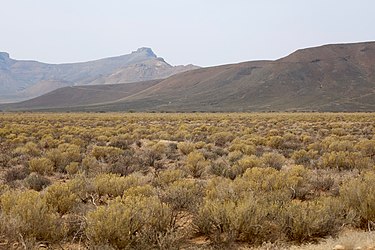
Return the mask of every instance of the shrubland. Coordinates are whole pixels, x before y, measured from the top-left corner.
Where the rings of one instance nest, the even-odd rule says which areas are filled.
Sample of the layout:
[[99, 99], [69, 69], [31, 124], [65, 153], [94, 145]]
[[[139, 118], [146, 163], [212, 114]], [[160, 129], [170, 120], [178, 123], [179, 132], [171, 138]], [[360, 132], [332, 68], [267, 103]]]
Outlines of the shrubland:
[[375, 230], [375, 115], [370, 113], [343, 114], [315, 113], [211, 114], [64, 113], [0, 113], [0, 243], [6, 248], [35, 248], [42, 244], [56, 247], [98, 249], [158, 249], [199, 248], [196, 239], [204, 239], [203, 248], [255, 247], [266, 244], [296, 245], [317, 242], [326, 237], [334, 237], [344, 230]]

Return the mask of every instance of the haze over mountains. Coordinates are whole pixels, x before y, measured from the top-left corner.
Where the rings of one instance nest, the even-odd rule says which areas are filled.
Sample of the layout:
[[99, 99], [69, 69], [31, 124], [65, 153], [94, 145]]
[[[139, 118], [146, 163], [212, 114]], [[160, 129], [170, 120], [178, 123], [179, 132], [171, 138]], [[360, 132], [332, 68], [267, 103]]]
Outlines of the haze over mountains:
[[375, 42], [365, 42], [363, 43], [327, 45], [318, 47], [298, 50], [286, 57], [273, 61], [256, 61], [191, 70], [170, 76], [163, 80], [146, 81], [134, 83], [86, 86], [91, 83], [102, 82], [118, 83], [123, 75], [129, 75], [125, 71], [114, 73], [102, 80], [98, 77], [89, 81], [79, 82], [73, 85], [84, 84], [86, 85], [61, 88], [39, 97], [23, 102], [0, 107], [5, 110], [47, 110], [96, 111], [126, 111], [130, 110], [141, 111], [295, 111], [375, 111]]
[[17, 60], [11, 59], [8, 53], [0, 52], [0, 102], [13, 102], [19, 100], [23, 100], [38, 96], [61, 87], [80, 85], [84, 85], [118, 83], [125, 83], [165, 78], [174, 74], [199, 67], [191, 65], [183, 66], [172, 66], [165, 62], [162, 58], [158, 58], [150, 48], [141, 48], [129, 54], [115, 57], [80, 63], [58, 64], [48, 64], [35, 61]]

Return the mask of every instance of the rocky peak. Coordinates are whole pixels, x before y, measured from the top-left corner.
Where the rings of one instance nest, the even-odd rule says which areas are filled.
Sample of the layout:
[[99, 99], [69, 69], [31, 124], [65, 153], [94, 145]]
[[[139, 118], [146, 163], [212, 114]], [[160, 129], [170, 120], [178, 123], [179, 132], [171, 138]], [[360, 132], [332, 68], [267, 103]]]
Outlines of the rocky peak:
[[5, 52], [0, 52], [0, 59], [4, 59], [2, 60], [6, 59], [9, 59], [9, 54]]
[[148, 57], [157, 58], [156, 54], [153, 52], [151, 48], [146, 47], [142, 47], [138, 49], [137, 50], [137, 51], [132, 52], [133, 54], [137, 53], [138, 54], [144, 54]]

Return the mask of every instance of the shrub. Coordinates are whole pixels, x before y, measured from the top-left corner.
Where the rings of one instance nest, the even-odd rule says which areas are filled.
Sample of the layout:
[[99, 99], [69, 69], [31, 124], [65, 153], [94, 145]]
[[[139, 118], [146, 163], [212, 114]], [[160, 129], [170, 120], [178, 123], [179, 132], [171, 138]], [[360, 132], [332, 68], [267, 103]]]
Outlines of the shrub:
[[124, 152], [122, 149], [114, 147], [108, 146], [94, 146], [94, 147], [91, 153], [97, 160], [100, 160], [109, 162], [113, 161]]
[[54, 211], [56, 211], [60, 214], [65, 214], [71, 212], [72, 208], [77, 204], [78, 200], [78, 196], [72, 192], [67, 184], [53, 184], [47, 188], [44, 197], [48, 206]]
[[222, 147], [226, 145], [226, 144], [231, 142], [234, 138], [234, 137], [233, 133], [227, 132], [220, 132], [213, 134], [211, 137], [211, 141], [213, 141], [214, 142], [216, 146]]
[[228, 161], [233, 164], [235, 163], [242, 158], [243, 155], [241, 151], [233, 151], [229, 153], [227, 157]]
[[52, 173], [54, 169], [54, 165], [52, 161], [46, 158], [42, 157], [43, 158], [34, 158], [29, 161], [29, 167], [30, 171], [35, 172], [42, 175], [47, 174], [52, 174]]
[[265, 167], [269, 167], [274, 168], [278, 170], [280, 170], [286, 160], [284, 156], [278, 153], [274, 153], [270, 152], [271, 153], [264, 153], [261, 158], [261, 160], [265, 166]]
[[182, 154], [187, 155], [194, 151], [195, 150], [195, 146], [194, 143], [190, 142], [180, 142], [177, 144], [177, 148], [181, 151]]
[[86, 233], [89, 239], [98, 244], [108, 244], [118, 249], [126, 249], [133, 248], [137, 245], [147, 243], [151, 246], [156, 244], [170, 230], [171, 212], [168, 206], [163, 203], [156, 197], [129, 196], [123, 200], [117, 199], [106, 206], [101, 206], [87, 215], [87, 224]]
[[267, 217], [270, 213], [269, 204], [261, 202], [250, 194], [248, 197], [241, 199], [236, 202], [231, 200], [205, 199], [204, 203], [201, 207], [196, 218], [195, 218], [194, 223], [199, 232], [209, 237], [214, 243], [229, 243], [238, 240], [245, 241], [251, 243], [260, 243], [264, 241], [268, 241], [273, 240], [274, 236], [277, 232], [273, 231], [274, 227], [271, 226], [271, 222]]
[[6, 183], [10, 183], [15, 181], [18, 180], [22, 180], [26, 178], [29, 174], [30, 173], [29, 169], [23, 166], [16, 166], [6, 171], [4, 175], [4, 179]]
[[337, 152], [333, 151], [335, 152], [326, 153], [325, 152], [321, 158], [321, 167], [326, 168], [334, 168], [342, 170], [346, 170], [355, 169], [362, 170], [371, 167], [372, 163], [371, 159], [367, 157], [363, 157], [361, 153], [357, 152], [345, 152], [341, 151]]
[[62, 238], [64, 234], [64, 228], [60, 223], [58, 215], [52, 212], [48, 207], [44, 200], [40, 196], [38, 192], [29, 190], [24, 192], [14, 191], [9, 191], [5, 193], [0, 197], [1, 207], [2, 211], [9, 220], [15, 221], [14, 226], [15, 231], [27, 238], [34, 238], [38, 240], [54, 241]]
[[293, 200], [286, 205], [284, 213], [281, 217], [284, 221], [283, 230], [286, 235], [291, 241], [302, 242], [315, 240], [316, 238], [336, 235], [342, 225], [343, 219], [343, 211], [339, 201], [333, 198], [323, 198], [318, 200], [308, 201]]
[[186, 173], [179, 169], [166, 169], [166, 170], [159, 172], [158, 173], [156, 177], [154, 178], [153, 182], [155, 186], [165, 187], [172, 183], [185, 177], [186, 177]]
[[65, 167], [65, 171], [70, 175], [74, 175], [74, 174], [78, 173], [79, 169], [79, 163], [77, 162], [71, 162], [70, 164]]
[[251, 156], [245, 156], [236, 163], [232, 168], [232, 170], [235, 176], [239, 176], [243, 174], [247, 169], [257, 167], [261, 167], [262, 165], [262, 161], [257, 157], [253, 155]]
[[187, 173], [195, 178], [199, 178], [204, 173], [206, 169], [209, 165], [209, 162], [205, 160], [205, 159], [202, 153], [195, 151], [189, 154], [186, 159], [185, 169]]
[[107, 195], [111, 197], [123, 196], [124, 191], [131, 187], [139, 186], [144, 184], [145, 181], [143, 177], [135, 174], [124, 177], [114, 174], [99, 174], [94, 178], [93, 185], [96, 192], [99, 196], [103, 196]]
[[356, 214], [359, 219], [360, 225], [361, 227], [366, 228], [370, 222], [375, 222], [375, 185], [374, 187], [375, 180], [375, 173], [371, 172], [367, 172], [362, 174], [359, 178], [352, 179], [342, 185], [340, 189], [340, 198], [348, 210], [353, 210]]
[[375, 160], [375, 140], [362, 140], [357, 144], [355, 148], [361, 151], [364, 156], [372, 158]]
[[193, 211], [201, 201], [203, 194], [203, 189], [202, 185], [195, 180], [184, 179], [180, 179], [172, 183], [166, 188], [164, 194], [163, 192], [162, 200], [169, 204], [173, 210], [185, 210]]
[[45, 188], [51, 184], [51, 181], [47, 178], [36, 173], [32, 173], [25, 179], [24, 180], [27, 187], [36, 191], [40, 191]]

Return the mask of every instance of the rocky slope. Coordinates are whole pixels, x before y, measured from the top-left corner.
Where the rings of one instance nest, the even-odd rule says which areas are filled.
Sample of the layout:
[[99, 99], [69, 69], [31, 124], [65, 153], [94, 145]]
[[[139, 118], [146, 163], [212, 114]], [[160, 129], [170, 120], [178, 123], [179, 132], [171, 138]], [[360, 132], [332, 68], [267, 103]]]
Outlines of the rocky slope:
[[60, 110], [124, 111], [128, 110], [151, 111], [290, 111], [375, 111], [375, 42], [327, 45], [318, 47], [298, 50], [286, 57], [273, 61], [257, 61], [214, 67], [198, 69], [177, 74], [160, 81], [130, 95], [117, 96], [104, 102], [97, 99], [97, 102], [89, 105], [82, 105], [67, 98], [66, 103], [55, 104], [54, 100], [62, 93], [58, 90], [48, 96], [49, 103], [38, 104], [38, 98], [22, 103], [12, 105], [2, 108], [15, 110], [52, 108]]
[[165, 62], [162, 58], [158, 58], [150, 48], [141, 48], [129, 54], [121, 56], [80, 63], [60, 64], [49, 64], [33, 61], [12, 60], [7, 53], [0, 52], [0, 103], [26, 99], [38, 96], [61, 87], [81, 85], [103, 84], [124, 83], [142, 81], [165, 78], [174, 74], [185, 71], [198, 68], [192, 65], [174, 67]]

